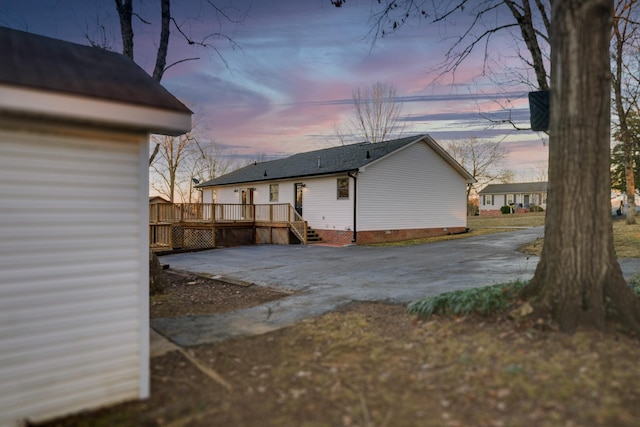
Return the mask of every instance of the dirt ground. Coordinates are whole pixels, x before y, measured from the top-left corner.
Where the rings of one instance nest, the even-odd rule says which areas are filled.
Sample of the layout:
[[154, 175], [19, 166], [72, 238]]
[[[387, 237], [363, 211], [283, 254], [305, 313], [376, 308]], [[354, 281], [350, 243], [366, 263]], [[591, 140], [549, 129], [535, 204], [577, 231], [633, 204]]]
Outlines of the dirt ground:
[[220, 313], [251, 307], [290, 295], [267, 288], [256, 286], [243, 286], [224, 282], [186, 272], [171, 270], [163, 270], [163, 276], [166, 282], [166, 293], [152, 296], [150, 303], [150, 317], [153, 318]]
[[[570, 336], [529, 321], [522, 324], [504, 317], [419, 320], [407, 315], [403, 306], [357, 302], [341, 310], [278, 331], [188, 349], [188, 357], [177, 350], [151, 360], [151, 396], [147, 401], [131, 402], [50, 422], [47, 426], [306, 426], [490, 426], [640, 426], [640, 370], [637, 362], [640, 351], [639, 340], [613, 332], [580, 331]], [[245, 287], [168, 273], [171, 281], [168, 294], [151, 299], [151, 316], [171, 316], [225, 311], [278, 298], [278, 292], [253, 286]], [[200, 370], [193, 360], [205, 368]]]

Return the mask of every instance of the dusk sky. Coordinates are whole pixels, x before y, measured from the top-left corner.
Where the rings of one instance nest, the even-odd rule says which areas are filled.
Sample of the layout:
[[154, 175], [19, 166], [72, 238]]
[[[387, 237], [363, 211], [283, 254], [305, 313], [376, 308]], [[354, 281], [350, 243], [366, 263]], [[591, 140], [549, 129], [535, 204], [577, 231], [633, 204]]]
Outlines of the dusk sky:
[[[454, 37], [467, 27], [462, 16], [444, 26], [431, 24], [429, 19], [411, 21], [397, 32], [376, 41], [373, 46], [367, 35], [371, 25], [372, 0], [348, 0], [342, 8], [336, 8], [327, 0], [241, 0], [231, 2], [233, 8], [246, 14], [242, 22], [235, 24], [217, 20], [206, 0], [173, 0], [173, 15], [194, 38], [219, 31], [233, 38], [236, 48], [223, 40], [213, 40], [227, 65], [214, 50], [187, 45], [172, 28], [168, 63], [197, 56], [200, 60], [184, 62], [169, 69], [162, 80], [163, 85], [195, 112], [196, 134], [200, 142], [217, 141], [224, 149], [224, 154], [242, 159], [273, 158], [336, 145], [335, 127], [345, 123], [353, 112], [351, 96], [353, 88], [369, 86], [377, 81], [393, 84], [403, 102], [402, 120], [405, 124], [405, 134], [428, 133], [444, 146], [449, 140], [475, 138], [502, 141], [509, 152], [508, 160], [500, 167], [514, 171], [517, 180], [536, 180], [547, 161], [548, 150], [540, 135], [531, 131], [515, 131], [510, 126], [492, 127], [485, 116], [507, 117], [503, 105], [511, 108], [511, 118], [528, 127], [528, 87], [505, 84], [512, 76], [491, 71], [482, 77], [484, 46], [458, 70], [455, 76], [446, 75], [436, 82], [434, 69], [442, 60]], [[0, 0], [0, 25], [87, 45], [86, 33], [95, 40], [103, 40], [111, 50], [122, 51], [114, 0]], [[135, 60], [148, 72], [152, 71], [160, 16], [158, 1], [134, 1], [134, 10], [153, 25], [135, 24]], [[505, 33], [501, 39], [496, 37], [489, 46], [487, 66], [494, 70], [522, 68], [520, 60], [512, 57], [514, 37]], [[503, 10], [490, 18], [501, 23]], [[235, 9], [225, 9], [231, 16], [237, 16]], [[104, 38], [99, 32], [100, 25], [105, 27]]]

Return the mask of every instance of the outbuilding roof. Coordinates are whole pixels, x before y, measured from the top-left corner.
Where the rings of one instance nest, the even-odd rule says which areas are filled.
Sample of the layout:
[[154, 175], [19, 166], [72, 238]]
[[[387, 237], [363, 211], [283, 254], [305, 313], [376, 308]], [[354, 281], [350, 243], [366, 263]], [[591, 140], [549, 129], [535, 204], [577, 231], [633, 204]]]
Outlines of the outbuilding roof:
[[495, 184], [490, 184], [480, 191], [479, 194], [500, 194], [531, 193], [546, 192], [548, 183], [545, 181], [543, 182], [529, 182], [517, 183]]
[[358, 171], [394, 152], [421, 141], [426, 143], [469, 182], [474, 182], [473, 177], [428, 135], [424, 134], [376, 143], [365, 142], [340, 146], [297, 154], [286, 158], [264, 162], [256, 162], [238, 170], [198, 185], [199, 188], [221, 185], [235, 184], [296, 178], [352, 172]]
[[0, 45], [2, 49], [3, 64], [0, 68], [0, 83], [93, 97], [187, 112], [192, 112], [131, 60], [123, 55], [95, 47], [85, 46], [4, 27], [0, 27]]
[[[190, 130], [191, 111], [129, 58], [100, 48], [85, 46], [4, 27], [0, 27], [0, 45], [2, 49], [2, 65], [0, 69], [0, 88], [3, 92], [0, 102], [0, 110], [47, 115], [59, 111], [61, 115], [80, 116], [88, 109], [95, 108], [95, 102], [110, 102], [112, 107], [108, 113], [123, 105], [137, 108], [146, 125], [149, 121], [152, 127], [183, 133]], [[149, 109], [170, 116], [155, 119]], [[43, 102], [34, 102], [35, 93], [46, 98]], [[168, 119], [169, 123], [164, 126], [159, 122], [155, 127], [153, 122]], [[131, 112], [122, 112], [125, 122]], [[188, 130], [185, 125], [188, 116]], [[25, 93], [29, 96], [28, 100], [24, 97]]]

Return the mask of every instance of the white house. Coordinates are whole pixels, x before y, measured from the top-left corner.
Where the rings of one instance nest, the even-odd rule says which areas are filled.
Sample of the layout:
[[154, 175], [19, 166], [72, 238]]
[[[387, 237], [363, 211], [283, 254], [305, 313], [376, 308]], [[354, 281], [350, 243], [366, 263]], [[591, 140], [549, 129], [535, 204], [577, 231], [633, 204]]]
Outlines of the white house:
[[428, 135], [419, 135], [377, 143], [360, 143], [297, 154], [284, 159], [255, 163], [199, 185], [203, 195], [203, 203], [238, 204], [292, 204], [311, 228], [320, 235], [323, 241], [333, 243], [366, 243], [398, 240], [462, 232], [466, 231], [466, 186], [474, 181], [473, 177]]
[[489, 184], [479, 192], [479, 205], [480, 215], [496, 215], [501, 214], [501, 207], [506, 206], [510, 206], [517, 212], [527, 212], [534, 210], [538, 207], [546, 210], [547, 190], [547, 181], [542, 182], [525, 182], [521, 183]]
[[191, 112], [131, 61], [119, 54], [0, 27], [2, 62], [0, 69], [0, 426], [16, 426], [131, 399], [149, 396], [148, 232], [148, 136], [150, 132], [177, 135], [191, 130]]

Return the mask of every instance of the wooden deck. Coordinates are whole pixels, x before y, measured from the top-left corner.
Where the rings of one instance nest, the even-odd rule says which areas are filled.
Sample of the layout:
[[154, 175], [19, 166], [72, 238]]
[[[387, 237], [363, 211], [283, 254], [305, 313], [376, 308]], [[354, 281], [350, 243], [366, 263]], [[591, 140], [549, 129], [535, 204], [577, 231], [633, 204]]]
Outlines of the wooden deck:
[[291, 244], [291, 234], [301, 243], [306, 244], [307, 226], [304, 220], [290, 204], [244, 204], [161, 204], [149, 204], [149, 240], [151, 249], [157, 251], [168, 251], [176, 249], [192, 249], [245, 244], [270, 243]]

